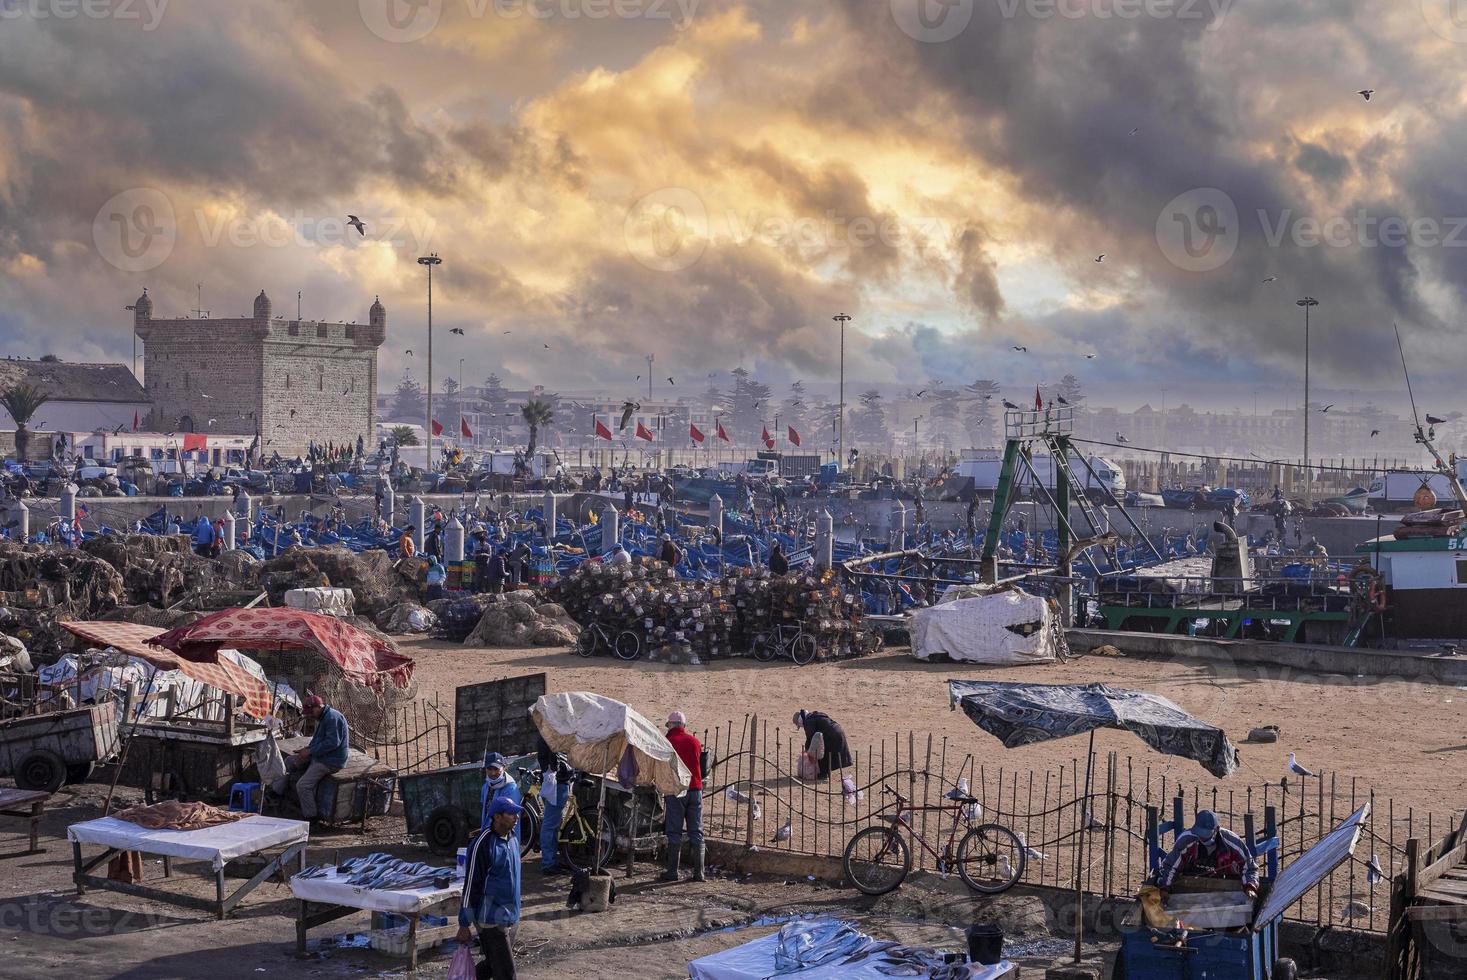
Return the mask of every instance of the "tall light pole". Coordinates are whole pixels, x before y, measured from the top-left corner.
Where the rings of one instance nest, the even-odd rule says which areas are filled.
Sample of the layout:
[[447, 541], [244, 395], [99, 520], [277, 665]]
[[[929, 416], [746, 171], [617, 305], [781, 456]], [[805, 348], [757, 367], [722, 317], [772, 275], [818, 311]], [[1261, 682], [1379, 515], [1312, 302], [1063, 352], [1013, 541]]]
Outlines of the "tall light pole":
[[432, 370], [433, 366], [432, 347], [432, 281], [433, 267], [442, 263], [436, 252], [418, 259], [418, 264], [426, 266], [428, 272], [427, 295], [427, 338], [428, 342], [427, 361], [427, 388], [426, 401], [427, 423], [427, 465], [430, 469], [433, 465], [433, 418], [432, 401], [433, 389]]
[[851, 320], [850, 316], [842, 313], [832, 317], [840, 326], [839, 365], [839, 385], [838, 450], [837, 466], [845, 467], [844, 434], [845, 403], [844, 398], [844, 336], [846, 323]]
[[649, 403], [652, 398], [652, 366], [655, 359], [655, 354], [650, 354], [646, 356], [647, 367], [648, 393]]
[[1306, 296], [1295, 303], [1304, 309], [1306, 322], [1305, 339], [1304, 401], [1303, 410], [1304, 419], [1303, 428], [1303, 463], [1305, 478], [1305, 507], [1312, 507], [1312, 475], [1310, 471], [1309, 458], [1310, 385], [1310, 309], [1319, 305], [1316, 299]]

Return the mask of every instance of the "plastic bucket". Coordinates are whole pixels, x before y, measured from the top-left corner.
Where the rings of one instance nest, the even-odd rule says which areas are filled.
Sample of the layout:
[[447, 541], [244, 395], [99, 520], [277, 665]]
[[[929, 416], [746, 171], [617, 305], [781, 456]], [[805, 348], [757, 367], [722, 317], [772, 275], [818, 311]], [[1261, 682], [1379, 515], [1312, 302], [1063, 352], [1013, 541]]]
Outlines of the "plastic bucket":
[[1001, 961], [1004, 935], [1002, 930], [996, 926], [984, 924], [974, 924], [967, 928], [966, 935], [970, 962], [985, 965], [994, 965]]

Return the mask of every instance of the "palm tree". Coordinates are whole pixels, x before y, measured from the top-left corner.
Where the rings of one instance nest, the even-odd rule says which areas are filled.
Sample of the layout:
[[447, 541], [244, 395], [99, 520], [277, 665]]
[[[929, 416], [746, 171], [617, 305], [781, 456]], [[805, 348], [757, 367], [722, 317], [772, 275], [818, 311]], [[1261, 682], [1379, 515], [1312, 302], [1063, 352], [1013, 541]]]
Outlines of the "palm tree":
[[15, 437], [16, 453], [19, 460], [24, 461], [28, 458], [28, 450], [31, 433], [26, 427], [35, 414], [49, 399], [48, 394], [29, 384], [19, 383], [0, 391], [0, 403], [12, 417], [16, 426]]
[[392, 428], [389, 438], [392, 444], [398, 447], [415, 446], [420, 443], [412, 426], [400, 425]]
[[539, 399], [533, 399], [525, 404], [521, 410], [522, 418], [529, 428], [529, 439], [527, 456], [533, 457], [538, 443], [539, 431], [541, 427], [548, 427], [554, 423], [553, 411], [549, 404]]

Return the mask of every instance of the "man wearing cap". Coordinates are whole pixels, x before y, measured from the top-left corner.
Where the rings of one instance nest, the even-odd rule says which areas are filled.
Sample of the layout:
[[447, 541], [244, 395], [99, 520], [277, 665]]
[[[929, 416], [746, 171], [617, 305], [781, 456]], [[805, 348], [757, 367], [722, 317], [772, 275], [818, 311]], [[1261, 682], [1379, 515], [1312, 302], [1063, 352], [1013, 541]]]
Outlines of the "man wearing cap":
[[1178, 836], [1156, 879], [1163, 903], [1169, 899], [1172, 885], [1179, 875], [1241, 880], [1249, 898], [1256, 897], [1259, 877], [1256, 863], [1246, 843], [1233, 832], [1220, 827], [1216, 814], [1208, 809], [1197, 812], [1193, 826]]
[[346, 763], [349, 745], [349, 730], [345, 718], [338, 710], [326, 705], [319, 696], [312, 694], [306, 697], [303, 706], [304, 716], [316, 720], [316, 728], [310, 744], [293, 754], [287, 761], [288, 774], [276, 780], [271, 788], [278, 794], [283, 794], [288, 784], [289, 772], [304, 770], [296, 782], [296, 791], [302, 816], [307, 820], [313, 821], [317, 819], [316, 791], [319, 783], [327, 775], [341, 770]]
[[489, 825], [471, 841], [467, 850], [463, 899], [458, 916], [459, 928], [456, 939], [461, 944], [467, 944], [471, 937], [471, 926], [476, 927], [485, 961], [477, 966], [476, 974], [482, 980], [513, 980], [515, 973], [512, 945], [521, 909], [521, 862], [518, 836], [514, 828], [524, 808], [515, 800], [505, 795], [496, 797], [489, 807]]
[[498, 752], [490, 751], [484, 756], [483, 765], [484, 782], [481, 791], [481, 830], [490, 827], [492, 807], [494, 800], [502, 797], [510, 799], [517, 805], [523, 806], [522, 794], [517, 784], [508, 772], [505, 757]]
[[686, 730], [686, 717], [682, 711], [672, 711], [666, 722], [668, 740], [690, 773], [689, 787], [683, 796], [665, 796], [667, 851], [667, 865], [661, 881], [678, 882], [682, 840], [685, 828], [692, 844], [693, 881], [704, 881], [705, 848], [701, 818], [703, 779], [701, 764], [702, 747], [700, 741]]

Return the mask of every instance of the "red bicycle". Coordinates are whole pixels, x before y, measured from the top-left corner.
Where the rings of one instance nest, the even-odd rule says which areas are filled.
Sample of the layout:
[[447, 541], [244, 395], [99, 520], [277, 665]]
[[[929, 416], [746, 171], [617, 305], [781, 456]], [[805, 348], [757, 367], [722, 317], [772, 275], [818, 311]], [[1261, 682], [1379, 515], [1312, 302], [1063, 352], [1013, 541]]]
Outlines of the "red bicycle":
[[[882, 791], [896, 797], [897, 808], [888, 825], [865, 828], [850, 839], [844, 852], [843, 865], [846, 878], [866, 895], [882, 895], [900, 886], [912, 869], [912, 852], [902, 832], [911, 837], [936, 860], [939, 873], [955, 869], [968, 887], [983, 894], [997, 894], [1008, 890], [1023, 876], [1027, 854], [1015, 832], [997, 823], [973, 824], [970, 812], [977, 800], [970, 796], [949, 797], [942, 805], [913, 806], [907, 798], [885, 786]], [[941, 851], [929, 844], [907, 818], [910, 814], [927, 811], [952, 814], [953, 820]], [[966, 829], [959, 840], [959, 830]]]

